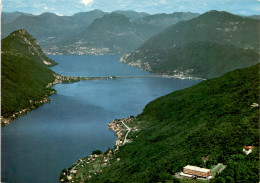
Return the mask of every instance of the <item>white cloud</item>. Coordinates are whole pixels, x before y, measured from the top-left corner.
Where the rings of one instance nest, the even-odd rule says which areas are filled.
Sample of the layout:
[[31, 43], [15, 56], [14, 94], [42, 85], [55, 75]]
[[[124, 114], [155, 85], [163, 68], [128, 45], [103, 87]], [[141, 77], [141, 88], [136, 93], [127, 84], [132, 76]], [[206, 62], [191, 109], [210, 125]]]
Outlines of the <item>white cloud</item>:
[[45, 6], [44, 9], [44, 10], [48, 10], [49, 8]]
[[127, 7], [132, 3], [132, 0], [127, 0], [129, 1], [125, 0], [118, 0], [117, 3], [121, 6], [119, 7], [124, 7], [122, 8]]
[[86, 6], [91, 6], [94, 2], [94, 0], [80, 0], [81, 4], [82, 3]]
[[55, 14], [59, 16], [63, 16], [64, 15], [57, 12]]

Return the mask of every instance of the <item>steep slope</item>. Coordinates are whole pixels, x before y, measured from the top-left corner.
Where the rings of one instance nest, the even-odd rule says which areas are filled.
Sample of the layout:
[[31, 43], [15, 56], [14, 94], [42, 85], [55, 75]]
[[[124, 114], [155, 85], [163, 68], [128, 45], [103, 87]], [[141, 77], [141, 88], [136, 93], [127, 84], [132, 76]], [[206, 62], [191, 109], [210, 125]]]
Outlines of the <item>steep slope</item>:
[[[242, 49], [249, 49], [259, 53], [259, 20], [256, 20], [238, 16], [225, 12], [211, 11], [188, 21], [180, 22], [170, 27], [164, 31], [153, 37], [146, 42], [135, 51], [122, 57], [121, 61], [133, 65], [139, 66], [153, 72], [175, 75], [186, 74], [186, 76], [197, 76], [198, 71], [192, 72], [191, 71], [197, 68], [191, 67], [187, 68], [180, 62], [189, 63], [189, 62], [193, 63], [201, 58], [201, 55], [197, 54], [187, 54], [186, 58], [178, 59], [180, 52], [184, 52], [191, 49], [192, 45], [197, 44], [198, 48], [197, 50], [204, 50], [203, 52], [207, 51], [205, 44], [212, 44], [216, 44], [217, 50], [214, 51], [216, 55], [213, 59], [211, 54], [206, 54], [203, 60], [206, 61], [196, 67], [202, 67], [203, 71], [209, 69], [207, 62], [212, 62], [218, 60], [218, 62], [224, 64], [223, 66], [233, 68], [229, 66], [224, 65], [234, 63], [236, 58], [230, 58], [231, 62], [226, 62], [226, 59], [222, 60], [221, 56], [222, 56], [226, 53], [227, 45], [232, 45], [238, 48], [232, 53], [241, 55]], [[251, 53], [251, 55], [246, 55], [250, 58], [257, 58], [257, 54]], [[213, 76], [219, 76], [223, 73], [218, 73], [218, 68], [214, 72]], [[237, 64], [234, 69], [243, 67], [244, 65]], [[257, 63], [258, 60], [252, 60], [248, 66], [252, 63]], [[212, 78], [210, 75], [205, 78]], [[162, 69], [162, 65], [167, 66]], [[204, 42], [204, 44], [200, 44], [199, 42]], [[219, 48], [223, 45], [222, 49]]]
[[[209, 168], [218, 163], [227, 165], [226, 169], [211, 182], [235, 182], [239, 183], [248, 182], [258, 182], [259, 162], [259, 91], [260, 87], [259, 78], [259, 64], [253, 66], [239, 70], [232, 71], [219, 78], [204, 81], [189, 88], [179, 91], [174, 92], [153, 101], [146, 106], [142, 114], [138, 115], [136, 119], [126, 124], [136, 130], [132, 130], [128, 136], [131, 143], [123, 145], [109, 162], [110, 165], [102, 169], [102, 173], [91, 174], [92, 178], [88, 179], [89, 172], [84, 172], [84, 170], [89, 168], [95, 170], [96, 167], [89, 167], [77, 168], [80, 174], [75, 174], [71, 177], [77, 177], [75, 182], [82, 182], [82, 178], [86, 177], [85, 182], [97, 182], [101, 183], [106, 182], [163, 182], [167, 180], [170, 182], [179, 182], [173, 176], [176, 172], [180, 172], [186, 164]], [[251, 154], [247, 155], [242, 151], [244, 145], [253, 145], [255, 148]]]
[[2, 40], [2, 52], [4, 53], [26, 57], [30, 57], [48, 66], [53, 66], [57, 64], [57, 63], [46, 56], [41, 49], [36, 39], [34, 38], [23, 29], [16, 31], [12, 33], [6, 38]]
[[2, 126], [4, 121], [8, 123], [13, 119], [35, 107], [48, 100], [48, 96], [54, 91], [50, 88], [46, 88], [47, 84], [53, 82], [55, 78], [54, 73], [46, 66], [50, 63], [54, 64], [54, 61], [45, 56], [41, 50], [35, 39], [24, 30], [19, 30], [10, 34], [9, 36], [2, 40], [1, 73], [1, 106]]
[[[108, 54], [123, 53], [130, 51], [136, 48], [142, 44], [146, 40], [153, 35], [158, 32], [158, 28], [150, 25], [144, 24], [140, 24], [136, 23], [131, 19], [123, 15], [115, 13], [111, 13], [99, 19], [97, 19], [83, 31], [75, 37], [67, 41], [63, 51], [62, 52], [66, 54], [95, 54], [104, 53]], [[73, 50], [72, 52], [69, 50]]]
[[169, 49], [156, 51], [155, 50], [142, 52], [141, 51], [137, 53], [139, 55], [133, 54], [127, 55], [120, 60], [133, 66], [138, 66], [143, 68], [148, 71], [158, 74], [172, 75], [176, 77], [182, 78], [191, 77], [207, 79], [217, 77], [222, 75], [232, 70], [248, 66], [253, 65], [259, 62], [259, 55], [253, 51], [235, 47], [232, 45], [226, 45], [207, 42], [201, 42], [191, 43], [181, 48], [173, 50]]

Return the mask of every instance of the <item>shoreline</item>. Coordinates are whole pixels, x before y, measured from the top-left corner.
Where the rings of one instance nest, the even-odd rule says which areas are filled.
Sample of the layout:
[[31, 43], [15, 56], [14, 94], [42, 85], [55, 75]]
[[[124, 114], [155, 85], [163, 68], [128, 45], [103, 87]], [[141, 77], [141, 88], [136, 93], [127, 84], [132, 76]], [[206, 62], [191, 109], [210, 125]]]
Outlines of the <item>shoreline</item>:
[[47, 88], [51, 88], [50, 92], [46, 94], [45, 95], [41, 100], [29, 100], [29, 106], [24, 109], [23, 109], [12, 114], [11, 116], [7, 117], [1, 116], [1, 127], [3, 127], [9, 125], [12, 121], [25, 114], [26, 114], [32, 110], [39, 107], [45, 103], [49, 103], [50, 101], [49, 96], [50, 96], [57, 93], [57, 91], [53, 89], [51, 87], [57, 84], [66, 83], [70, 83], [77, 82], [79, 81], [78, 77], [64, 76], [62, 76], [58, 74], [54, 74], [55, 79], [54, 80], [54, 81], [47, 84], [46, 87]]
[[45, 97], [38, 101], [29, 100], [31, 106], [28, 107], [24, 109], [14, 113], [10, 116], [6, 118], [2, 116], [1, 117], [1, 127], [3, 127], [9, 125], [12, 121], [25, 114], [26, 114], [32, 110], [38, 107], [39, 107], [45, 103], [51, 102], [50, 101], [49, 96], [56, 93], [56, 90], [52, 90], [49, 94], [50, 95], [45, 95]]
[[[55, 78], [53, 82], [48, 83], [46, 86], [46, 88], [50, 88], [55, 85], [58, 84], [67, 84], [77, 82], [84, 80], [103, 80], [103, 79], [107, 80], [112, 79], [131, 78], [138, 78], [143, 77], [141, 78], [156, 77], [168, 77], [170, 76], [160, 75], [153, 75], [133, 76], [116, 76], [96, 77], [85, 77], [67, 76], [63, 76], [55, 73], [53, 74]], [[49, 96], [57, 93], [56, 90], [53, 89], [49, 92], [51, 93], [46, 94], [41, 100], [29, 100], [29, 104], [30, 104], [27, 108], [23, 109], [12, 114], [11, 116], [7, 117], [1, 116], [1, 127], [3, 127], [10, 124], [12, 121], [38, 107], [46, 103], [50, 102]]]
[[[72, 166], [67, 169], [65, 167], [60, 173], [60, 179], [59, 179], [61, 183], [65, 183], [82, 182], [88, 180], [90, 181], [92, 177], [97, 175], [97, 174], [102, 172], [104, 168], [111, 165], [112, 163], [120, 161], [120, 158], [115, 158], [114, 155], [119, 151], [119, 147], [132, 142], [130, 139], [127, 139], [128, 135], [131, 131], [137, 131], [137, 130], [136, 126], [131, 128], [124, 123], [130, 123], [136, 118], [134, 117], [128, 117], [126, 118], [116, 119], [109, 123], [108, 124], [108, 129], [114, 131], [117, 138], [114, 145], [114, 148], [112, 149], [109, 148], [106, 152], [101, 152], [98, 154], [94, 152], [98, 151], [100, 150], [93, 151], [92, 154], [76, 161]], [[82, 177], [84, 177], [87, 179], [82, 180]]]
[[131, 140], [127, 139], [128, 134], [131, 132], [132, 128], [128, 127], [125, 123], [125, 122], [129, 123], [134, 119], [136, 119], [133, 117], [128, 117], [126, 118], [116, 119], [109, 123], [108, 126], [109, 129], [115, 132], [116, 137], [117, 135], [117, 140], [115, 142], [115, 151], [119, 150], [119, 147], [125, 145], [127, 143], [131, 143]]

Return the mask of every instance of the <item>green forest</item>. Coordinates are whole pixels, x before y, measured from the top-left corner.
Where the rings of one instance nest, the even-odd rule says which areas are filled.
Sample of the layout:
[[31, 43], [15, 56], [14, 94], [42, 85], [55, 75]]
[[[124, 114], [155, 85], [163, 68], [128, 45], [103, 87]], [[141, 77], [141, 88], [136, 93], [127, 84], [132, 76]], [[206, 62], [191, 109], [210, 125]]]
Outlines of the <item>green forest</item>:
[[50, 94], [54, 90], [50, 88], [46, 88], [47, 84], [55, 80], [54, 73], [43, 63], [43, 59], [55, 65], [56, 63], [44, 55], [36, 41], [33, 37], [23, 30], [19, 30], [14, 32], [6, 38], [2, 40], [2, 50], [1, 67], [2, 71], [1, 78], [1, 115], [5, 117], [9, 117], [13, 114], [33, 105], [37, 105], [39, 104], [30, 103], [30, 101], [39, 101]]

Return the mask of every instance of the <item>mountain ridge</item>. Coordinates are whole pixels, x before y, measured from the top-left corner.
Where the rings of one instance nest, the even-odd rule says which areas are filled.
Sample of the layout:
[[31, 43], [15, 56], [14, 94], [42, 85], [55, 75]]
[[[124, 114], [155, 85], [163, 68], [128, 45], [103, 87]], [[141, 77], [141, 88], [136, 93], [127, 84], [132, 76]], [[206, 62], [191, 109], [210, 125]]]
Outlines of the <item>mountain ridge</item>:
[[[65, 43], [65, 48], [64, 52], [67, 54], [66, 50], [70, 50], [66, 46], [73, 47], [80, 47], [79, 52], [84, 48], [90, 50], [101, 50], [101, 53], [106, 52], [104, 53], [111, 54], [120, 54], [120, 53], [132, 50], [140, 45], [144, 40], [149, 38], [149, 37], [157, 32], [157, 30], [155, 27], [148, 25], [140, 25], [124, 15], [116, 13], [112, 13], [105, 15], [101, 18], [95, 19], [91, 25], [90, 25], [84, 30], [76, 36], [67, 42], [67, 44]], [[75, 44], [80, 43], [79, 46]]]
[[[220, 76], [219, 70], [215, 70], [213, 76], [207, 75], [209, 76], [197, 75], [198, 72], [193, 73], [194, 67], [185, 67], [180, 62], [182, 60], [188, 63], [189, 61], [194, 62], [194, 60], [199, 60], [200, 55], [193, 54], [192, 57], [180, 58], [180, 52], [190, 49], [190, 45], [199, 44], [199, 42], [207, 42], [210, 44], [223, 45], [222, 50], [218, 49], [218, 53], [215, 49], [215, 58], [211, 55], [205, 56], [205, 65], [203, 64], [197, 65], [205, 68], [202, 69], [207, 70], [206, 65], [207, 58], [211, 63], [214, 60], [223, 64], [229, 64], [229, 62], [225, 62], [221, 60], [223, 55], [227, 57], [229, 56], [224, 54], [229, 45], [233, 45], [235, 50], [230, 50], [235, 57], [235, 54], [241, 55], [241, 57], [245, 57], [243, 49], [252, 50], [251, 55], [248, 55], [248, 59], [255, 58], [249, 62], [254, 64], [258, 63], [258, 53], [252, 53], [255, 52], [259, 52], [259, 40], [255, 38], [259, 37], [258, 33], [259, 27], [259, 20], [255, 20], [234, 15], [227, 12], [210, 11], [197, 17], [187, 21], [180, 22], [170, 27], [151, 38], [133, 52], [126, 54], [121, 58], [121, 62], [140, 67], [151, 72], [163, 74], [176, 75], [182, 74], [188, 76], [194, 76], [208, 78]], [[241, 68], [250, 65], [245, 65], [241, 66], [237, 65], [234, 69]], [[231, 63], [235, 62], [236, 57], [231, 58]], [[206, 51], [208, 47], [204, 46], [200, 48]], [[166, 67], [166, 62], [169, 65]], [[243, 61], [245, 64], [246, 60]]]
[[[125, 53], [131, 51], [139, 46], [149, 38], [171, 25], [179, 21], [189, 19], [194, 17], [198, 14], [187, 13], [190, 15], [185, 15], [186, 13], [182, 13], [178, 15], [172, 14], [169, 15], [165, 14], [157, 16], [155, 15], [150, 15], [141, 12], [127, 11], [116, 11], [109, 13], [98, 10], [94, 10], [89, 12], [83, 12], [75, 14], [71, 16], [59, 16], [52, 13], [46, 13], [36, 16], [32, 16], [22, 15], [11, 22], [2, 26], [2, 38], [8, 35], [13, 31], [19, 29], [25, 29], [37, 39], [42, 47], [43, 51], [48, 54], [91, 54], [112, 54]], [[93, 40], [84, 40], [83, 33], [90, 34], [92, 33], [85, 33], [89, 26], [93, 26], [96, 24], [93, 20], [101, 19], [107, 15], [117, 13], [130, 19], [135, 23], [137, 28], [133, 27], [126, 32], [126, 29], [121, 25], [121, 29], [134, 38], [129, 40], [132, 42], [128, 44], [127, 40], [122, 40], [122, 34], [117, 35], [113, 35], [111, 39], [115, 42], [119, 41], [122, 43], [109, 47], [110, 51], [107, 50], [108, 47], [106, 41], [98, 40], [99, 36], [95, 35], [96, 42], [92, 43], [94, 38], [89, 38]], [[83, 42], [79, 40], [87, 42], [82, 50], [80, 44], [75, 46], [74, 43]], [[76, 40], [70, 45], [66, 44], [71, 42], [72, 39], [82, 36], [82, 39]], [[104, 29], [103, 31], [110, 27], [100, 25], [99, 29]], [[144, 18], [151, 16], [148, 23]], [[93, 44], [96, 46], [92, 48], [89, 44]], [[143, 31], [147, 31], [147, 34], [143, 33], [139, 33]], [[66, 51], [64, 46], [69, 48]], [[114, 24], [114, 26], [119, 26], [119, 24]], [[106, 34], [102, 32], [99, 34]], [[107, 37], [112, 36], [108, 34]]]

